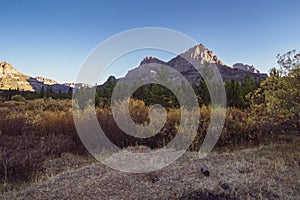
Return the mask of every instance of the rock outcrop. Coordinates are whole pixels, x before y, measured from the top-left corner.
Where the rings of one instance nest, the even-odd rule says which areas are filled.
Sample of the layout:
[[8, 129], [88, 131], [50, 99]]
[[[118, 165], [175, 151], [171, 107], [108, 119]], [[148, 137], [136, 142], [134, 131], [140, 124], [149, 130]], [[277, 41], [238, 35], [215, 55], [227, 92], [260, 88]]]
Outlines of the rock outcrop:
[[261, 72], [258, 70], [252, 65], [251, 66], [246, 64], [241, 63], [237, 63], [233, 65], [233, 68], [241, 70], [248, 72], [252, 72], [253, 73], [258, 74]]
[[[181, 57], [186, 59], [187, 60], [191, 59], [192, 60], [197, 60], [201, 61], [201, 65], [202, 64], [206, 63], [204, 62], [211, 63], [225, 65], [213, 52], [206, 48], [203, 44], [200, 44], [191, 48], [185, 52], [179, 55]], [[172, 63], [173, 58], [169, 63]], [[176, 58], [175, 59], [176, 61]]]
[[145, 57], [141, 63], [140, 64], [140, 65], [152, 63], [163, 64], [167, 64], [165, 62], [158, 59], [154, 57], [150, 56], [151, 57]]
[[31, 78], [19, 72], [14, 68], [13, 69], [12, 65], [6, 62], [1, 62], [0, 65], [0, 89], [7, 90], [11, 89], [14, 90], [34, 91], [34, 89], [33, 87], [28, 80]]

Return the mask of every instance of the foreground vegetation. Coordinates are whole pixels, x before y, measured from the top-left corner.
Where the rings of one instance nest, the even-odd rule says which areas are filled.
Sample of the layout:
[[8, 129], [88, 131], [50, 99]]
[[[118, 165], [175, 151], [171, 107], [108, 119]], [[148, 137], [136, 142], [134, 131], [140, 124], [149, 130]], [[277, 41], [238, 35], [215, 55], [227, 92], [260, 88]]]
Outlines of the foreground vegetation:
[[[300, 186], [299, 180], [300, 176], [299, 171], [300, 167], [299, 158], [300, 157], [299, 140], [264, 146], [263, 144], [259, 147], [226, 153], [212, 153], [207, 157], [199, 160], [198, 156], [188, 152], [177, 161], [171, 165], [155, 172], [150, 173], [134, 174], [126, 173], [111, 169], [100, 163], [97, 163], [74, 170], [70, 169], [51, 177], [51, 179], [44, 181], [39, 181], [20, 190], [15, 190], [0, 194], [0, 198], [7, 199], [106, 199], [135, 199], [139, 198], [148, 199], [253, 199], [299, 199], [300, 193], [298, 189]], [[201, 166], [205, 166], [209, 169], [210, 173], [209, 177], [204, 176], [200, 171]], [[59, 159], [55, 159], [53, 163], [57, 163], [64, 164], [61, 160], [65, 159], [70, 162], [69, 156], [64, 155]], [[84, 160], [74, 156], [72, 158], [72, 164], [78, 163], [81, 164]], [[130, 148], [129, 151], [142, 150], [140, 149]], [[158, 180], [154, 182], [152, 178], [157, 176]], [[144, 146], [142, 151], [148, 151]], [[55, 164], [49, 166], [55, 169]]]
[[[10, 92], [9, 100], [4, 99], [0, 104], [0, 190], [5, 191], [29, 182], [35, 182], [69, 169], [78, 168], [94, 162], [82, 144], [75, 129], [72, 112], [72, 100], [68, 99], [60, 98], [55, 99], [39, 94], [38, 98], [26, 98], [19, 93], [12, 96]], [[226, 118], [223, 130], [215, 149], [220, 151], [243, 149], [250, 147], [257, 147], [283, 139], [292, 142], [294, 137], [299, 134], [300, 120], [300, 97], [299, 93], [300, 83], [299, 63], [300, 55], [293, 52], [278, 57], [281, 68], [271, 70], [270, 77], [258, 85], [248, 78], [241, 84], [233, 80], [227, 81], [225, 85], [229, 106], [226, 112]], [[117, 126], [113, 116], [110, 104], [110, 93], [115, 83], [111, 81], [107, 87], [96, 92], [96, 111], [99, 123], [110, 140], [122, 149], [133, 146], [146, 146], [150, 148], [161, 148], [174, 138], [180, 125], [180, 110], [176, 104], [176, 99], [165, 88], [154, 85], [141, 88], [135, 93], [130, 101], [130, 115], [137, 124], [149, 124], [149, 109], [152, 104], [165, 102], [168, 112], [167, 119], [163, 129], [153, 137], [142, 139], [133, 137], [126, 134]], [[200, 113], [201, 118], [198, 125], [197, 135], [189, 148], [191, 152], [199, 150], [210, 122], [211, 110], [208, 97], [205, 93], [205, 86], [200, 84], [197, 86], [193, 86], [197, 94], [200, 106], [196, 112]], [[295, 163], [299, 163], [299, 148], [289, 147]], [[53, 160], [58, 163], [53, 164]]]
[[[5, 167], [1, 169], [0, 177], [5, 182], [9, 182], [21, 180], [29, 180], [33, 177], [28, 171], [41, 170], [39, 165], [48, 158], [53, 157], [59, 157], [62, 153], [69, 152], [85, 155], [86, 151], [79, 138], [76, 131], [72, 116], [71, 100], [50, 100], [38, 99], [36, 100], [23, 102], [13, 101], [8, 101], [0, 104], [1, 155], [0, 159], [1, 163], [7, 163]], [[148, 139], [140, 139], [131, 137], [120, 130], [114, 121], [111, 109], [108, 107], [101, 109], [97, 109], [98, 117], [100, 123], [108, 137], [116, 144], [122, 148], [137, 145], [145, 145], [154, 148], [159, 148], [164, 145], [176, 135], [179, 123], [180, 113], [178, 109], [170, 109], [165, 126], [161, 132], [155, 136]], [[217, 146], [222, 147], [234, 148], [239, 145], [255, 145], [260, 143], [262, 138], [262, 132], [260, 128], [249, 116], [247, 112], [234, 108], [229, 108], [227, 112], [227, 118], [223, 132]], [[190, 148], [192, 150], [198, 150], [201, 144], [210, 120], [210, 107], [202, 106], [199, 110], [201, 116], [201, 120], [199, 124], [198, 134]], [[133, 119], [138, 123], [142, 123], [148, 120], [148, 112], [149, 108], [141, 100], [132, 100], [130, 112]]]

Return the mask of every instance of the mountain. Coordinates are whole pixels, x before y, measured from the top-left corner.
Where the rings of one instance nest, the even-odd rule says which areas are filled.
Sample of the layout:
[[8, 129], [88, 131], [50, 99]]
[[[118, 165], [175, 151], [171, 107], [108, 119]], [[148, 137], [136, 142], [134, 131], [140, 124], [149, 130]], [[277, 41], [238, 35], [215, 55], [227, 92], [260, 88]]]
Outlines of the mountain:
[[1, 62], [0, 65], [0, 89], [7, 90], [12, 89], [16, 89], [32, 91], [34, 90], [32, 84], [30, 84], [31, 77], [28, 76], [21, 73], [11, 66], [9, 63], [5, 62]]
[[[228, 79], [234, 78], [241, 82], [244, 78], [247, 75], [253, 78], [258, 82], [259, 80], [267, 78], [267, 74], [261, 73], [254, 66], [240, 63], [237, 63], [232, 66], [227, 65], [223, 62], [210, 50], [206, 48], [202, 43], [189, 49], [183, 53], [166, 62], [150, 56], [145, 58], [138, 67], [128, 71], [124, 78], [120, 78], [120, 80], [125, 79], [134, 82], [139, 81], [138, 77], [142, 77], [140, 80], [144, 82], [151, 81], [155, 81], [157, 77], [157, 73], [161, 70], [162, 65], [168, 66], [174, 70], [170, 72], [169, 77], [173, 82], [180, 84], [182, 82], [178, 78], [178, 72], [182, 74], [190, 83], [198, 84], [201, 78], [200, 74], [193, 66], [203, 66], [207, 63], [214, 64], [219, 71], [224, 82]], [[69, 88], [92, 87], [88, 84], [80, 83], [59, 83], [53, 80], [39, 76], [34, 78], [23, 74], [6, 62], [0, 62], [0, 89], [5, 90], [14, 89], [28, 91], [34, 91], [39, 92], [43, 86], [45, 88], [50, 87], [56, 94], [60, 91], [67, 93]], [[112, 76], [111, 75], [103, 85], [97, 86], [100, 88], [106, 87], [110, 82], [119, 80]]]
[[[227, 65], [218, 58], [213, 52], [208, 49], [202, 44], [200, 44], [189, 49], [185, 52], [179, 55], [167, 62], [165, 62], [153, 57], [146, 57], [140, 64], [137, 68], [131, 70], [126, 74], [125, 79], [135, 81], [137, 77], [141, 77], [144, 76], [141, 81], [155, 80], [157, 72], [161, 69], [162, 65], [165, 65], [170, 67], [181, 73], [189, 82], [197, 84], [199, 83], [201, 77], [199, 73], [191, 63], [195, 66], [203, 66], [207, 63], [214, 64], [219, 71], [224, 82], [228, 79], [234, 78], [241, 82], [244, 78], [247, 75], [253, 78], [258, 82], [259, 80], [267, 78], [267, 74], [261, 73], [253, 66], [248, 65], [240, 63], [235, 64], [232, 66]], [[170, 72], [169, 76], [172, 81], [176, 83], [176, 81], [180, 83], [180, 82], [176, 80], [177, 74]], [[144, 75], [147, 74], [147, 76]]]
[[89, 85], [87, 84], [83, 84], [77, 83], [79, 84], [71, 83], [65, 83], [61, 84], [51, 79], [45, 78], [41, 76], [38, 76], [34, 78], [19, 72], [19, 71], [15, 69], [12, 65], [6, 62], [0, 62], [0, 90], [7, 90], [11, 89], [14, 90], [27, 91], [31, 91], [40, 92], [40, 91], [42, 87], [45, 89], [49, 87], [52, 88], [53, 92], [57, 93], [60, 92], [67, 93], [70, 87], [72, 88], [76, 87], [89, 87]]

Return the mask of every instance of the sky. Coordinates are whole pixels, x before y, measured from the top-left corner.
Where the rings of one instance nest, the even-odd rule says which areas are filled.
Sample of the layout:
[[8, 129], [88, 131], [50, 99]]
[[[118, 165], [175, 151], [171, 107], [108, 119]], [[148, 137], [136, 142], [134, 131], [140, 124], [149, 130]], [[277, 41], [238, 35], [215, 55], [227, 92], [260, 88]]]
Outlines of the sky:
[[[34, 77], [39, 75], [62, 82], [75, 82], [78, 73], [82, 64], [92, 50], [103, 41], [116, 34], [130, 29], [146, 27], [159, 27], [171, 29], [183, 33], [201, 43], [211, 50], [225, 63], [229, 65], [240, 62], [256, 66], [262, 72], [268, 72], [271, 67], [276, 67], [276, 55], [295, 49], [300, 50], [300, 1], [296, 0], [200, 0], [190, 1], [160, 0], [144, 1], [140, 0], [122, 1], [111, 0], [103, 1], [81, 0], [0, 0], [0, 61], [6, 61], [10, 63], [21, 72]], [[137, 66], [145, 56], [155, 56], [166, 61], [175, 56], [168, 53], [150, 50], [133, 54], [122, 62], [116, 62], [111, 68], [109, 73], [118, 77], [123, 76], [128, 70]]]

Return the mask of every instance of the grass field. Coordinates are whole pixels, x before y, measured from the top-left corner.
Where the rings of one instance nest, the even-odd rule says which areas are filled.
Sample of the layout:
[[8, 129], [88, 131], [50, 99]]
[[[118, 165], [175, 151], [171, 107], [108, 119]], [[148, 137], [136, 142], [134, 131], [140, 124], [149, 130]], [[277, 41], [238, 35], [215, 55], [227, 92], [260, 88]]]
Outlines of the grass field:
[[[137, 174], [122, 173], [111, 169], [97, 162], [84, 148], [76, 132], [72, 116], [71, 100], [39, 100], [21, 102], [11, 101], [0, 103], [0, 199], [53, 199], [57, 198], [78, 199], [115, 199], [142, 198], [151, 199], [155, 198], [164, 199], [254, 199], [299, 199], [300, 177], [299, 173], [300, 161], [299, 131], [287, 132], [264, 131], [249, 115], [246, 110], [240, 110], [233, 108], [228, 109], [222, 134], [213, 152], [204, 159], [198, 159], [196, 153], [203, 140], [210, 116], [210, 107], [201, 107], [199, 110], [201, 117], [197, 136], [187, 153], [177, 161], [169, 166], [153, 173]], [[148, 140], [133, 140], [122, 133], [116, 126], [109, 108], [96, 109], [100, 124], [106, 128], [109, 137], [114, 138], [116, 143], [125, 149], [136, 150], [132, 145], [142, 146], [146, 144], [152, 148], [160, 148], [166, 143], [167, 139], [172, 139], [178, 126], [178, 110], [174, 109], [169, 111], [165, 127], [156, 137]], [[149, 120], [147, 113], [149, 109], [140, 101], [135, 100], [131, 102], [130, 113], [135, 122], [144, 123]], [[211, 172], [209, 177], [203, 176], [200, 171], [201, 166], [207, 167]], [[159, 181], [152, 183], [152, 177], [158, 176]]]
[[[75, 164], [70, 165], [65, 163], [65, 169], [58, 173], [43, 180], [39, 180], [32, 184], [24, 186], [18, 190], [3, 192], [1, 199], [54, 199], [58, 198], [63, 199], [134, 199], [138, 198], [149, 199], [243, 199], [299, 199], [300, 177], [300, 141], [297, 139], [289, 143], [263, 145], [259, 147], [236, 151], [223, 153], [213, 152], [207, 157], [200, 160], [195, 153], [189, 152], [178, 160], [167, 167], [155, 172], [143, 174], [137, 174], [123, 173], [109, 168], [100, 163], [94, 162], [90, 164], [82, 157], [71, 156], [72, 162], [81, 165], [83, 162], [85, 166], [77, 169]], [[211, 175], [207, 177], [201, 174], [200, 170], [201, 166], [207, 167]], [[63, 155], [60, 161], [57, 159], [51, 162], [58, 162], [62, 166], [62, 160], [68, 163], [68, 155]], [[153, 182], [153, 177], [157, 177], [159, 181]], [[53, 166], [49, 168], [53, 170]]]

